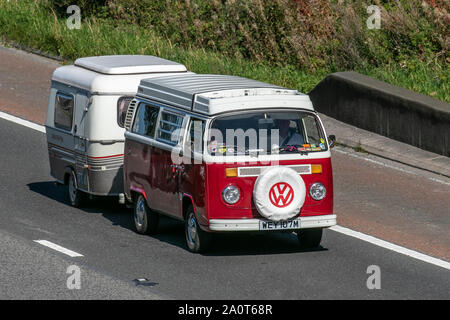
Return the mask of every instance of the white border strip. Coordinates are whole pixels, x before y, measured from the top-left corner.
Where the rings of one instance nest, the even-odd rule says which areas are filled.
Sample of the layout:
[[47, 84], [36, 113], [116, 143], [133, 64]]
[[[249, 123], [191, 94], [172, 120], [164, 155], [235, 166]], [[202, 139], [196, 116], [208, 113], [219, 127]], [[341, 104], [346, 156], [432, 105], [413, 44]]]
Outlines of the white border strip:
[[46, 133], [45, 127], [43, 126], [30, 121], [19, 118], [4, 112], [0, 111], [0, 118], [13, 122], [32, 129], [45, 133]]
[[368, 235], [337, 225], [329, 228], [331, 230], [356, 238], [384, 248], [422, 261], [450, 270], [450, 263], [412, 250], [391, 243]]
[[65, 248], [46, 240], [34, 240], [34, 242], [38, 243], [44, 246], [48, 247], [57, 251], [65, 254], [70, 256], [71, 257], [82, 257], [84, 256], [80, 254], [71, 250]]

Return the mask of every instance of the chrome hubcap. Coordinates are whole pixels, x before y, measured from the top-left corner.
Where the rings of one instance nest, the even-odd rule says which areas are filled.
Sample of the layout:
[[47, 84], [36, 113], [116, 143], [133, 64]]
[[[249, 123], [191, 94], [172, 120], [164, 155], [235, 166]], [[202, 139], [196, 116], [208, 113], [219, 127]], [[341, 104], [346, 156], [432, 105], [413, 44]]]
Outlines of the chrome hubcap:
[[191, 244], [195, 244], [195, 241], [197, 233], [197, 226], [195, 218], [196, 217], [192, 214], [191, 214], [188, 219], [188, 226], [187, 231], [188, 239]]
[[143, 224], [144, 217], [145, 213], [145, 209], [144, 202], [141, 200], [140, 200], [137, 205], [137, 207], [135, 211], [135, 215], [136, 223], [139, 225], [137, 226], [142, 226]]
[[69, 194], [72, 202], [73, 200], [74, 202], [74, 200], [76, 196], [76, 189], [75, 182], [72, 176], [71, 177], [69, 183]]

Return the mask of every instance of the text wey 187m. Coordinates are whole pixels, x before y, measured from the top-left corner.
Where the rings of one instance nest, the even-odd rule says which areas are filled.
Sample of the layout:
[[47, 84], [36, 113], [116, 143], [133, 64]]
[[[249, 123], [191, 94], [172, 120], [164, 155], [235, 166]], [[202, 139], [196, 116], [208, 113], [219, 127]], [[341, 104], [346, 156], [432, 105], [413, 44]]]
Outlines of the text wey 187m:
[[191, 74], [192, 75], [160, 77], [142, 80], [136, 97], [130, 105], [125, 122], [124, 186], [126, 198], [134, 203], [134, 217], [136, 228], [140, 233], [154, 233], [158, 229], [159, 213], [185, 221], [186, 244], [191, 251], [198, 252], [207, 248], [211, 242], [211, 234], [215, 232], [258, 231], [297, 231], [301, 246], [310, 247], [318, 246], [322, 236], [322, 229], [336, 224], [336, 217], [333, 213], [333, 188], [330, 149], [334, 142], [334, 138], [327, 138], [324, 128], [308, 96], [292, 90], [244, 78], [228, 76]]
[[120, 196], [123, 201], [123, 162], [124, 134], [123, 123], [129, 103], [135, 95], [139, 84], [142, 79], [173, 74], [188, 74], [185, 66], [174, 62], [151, 56], [133, 55], [109, 56], [90, 57], [77, 59], [73, 65], [60, 67], [55, 70], [52, 77], [46, 124], [46, 128], [51, 175], [61, 184], [68, 184], [69, 196], [72, 205], [79, 206], [85, 195]]

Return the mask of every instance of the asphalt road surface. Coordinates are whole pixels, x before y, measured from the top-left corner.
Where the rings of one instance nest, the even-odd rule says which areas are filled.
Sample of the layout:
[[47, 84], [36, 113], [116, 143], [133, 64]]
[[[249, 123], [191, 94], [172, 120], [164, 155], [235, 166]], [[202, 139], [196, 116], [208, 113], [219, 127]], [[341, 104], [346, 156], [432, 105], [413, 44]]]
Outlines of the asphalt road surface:
[[[418, 260], [330, 230], [325, 231], [322, 248], [310, 251], [299, 251], [296, 237], [290, 234], [246, 235], [222, 235], [215, 237], [215, 249], [204, 255], [193, 254], [185, 250], [183, 224], [163, 218], [160, 233], [154, 237], [137, 235], [134, 231], [131, 211], [119, 206], [113, 199], [103, 198], [91, 202], [84, 210], [69, 206], [66, 187], [57, 187], [50, 176], [45, 134], [0, 118], [0, 209], [0, 242], [0, 298], [54, 299], [93, 298], [198, 299], [344, 299], [348, 298], [389, 299], [408, 299], [449, 298], [450, 283], [449, 270]], [[66, 283], [69, 276], [66, 272], [69, 265], [75, 265], [81, 268], [81, 289], [68, 289]], [[368, 278], [367, 267], [377, 265], [381, 272], [381, 289], [369, 290], [366, 284]], [[83, 255], [72, 258], [34, 242], [34, 240], [47, 240]], [[148, 279], [141, 283], [134, 279]]]
[[[97, 198], [81, 210], [69, 206], [66, 187], [56, 187], [50, 175], [45, 133], [0, 118], [0, 299], [191, 299], [342, 299], [351, 298], [374, 299], [450, 299], [450, 270], [332, 230], [325, 230], [321, 249], [309, 251], [299, 251], [296, 236], [288, 234], [244, 235], [216, 235], [214, 249], [203, 255], [192, 254], [186, 250], [182, 223], [162, 218], [160, 233], [153, 237], [137, 235], [134, 230], [131, 210], [118, 205], [114, 199]], [[341, 225], [446, 261], [450, 261], [450, 179], [343, 148], [335, 148], [332, 153], [335, 196], [335, 212]], [[42, 124], [45, 118], [51, 72], [59, 65], [55, 62], [18, 51], [0, 47], [0, 110]], [[381, 270], [381, 289], [369, 290], [366, 284], [369, 275], [366, 270], [375, 264]], [[80, 268], [81, 289], [67, 289], [68, 267], [74, 265]], [[72, 257], [39, 244], [34, 240], [46, 240], [83, 255]]]

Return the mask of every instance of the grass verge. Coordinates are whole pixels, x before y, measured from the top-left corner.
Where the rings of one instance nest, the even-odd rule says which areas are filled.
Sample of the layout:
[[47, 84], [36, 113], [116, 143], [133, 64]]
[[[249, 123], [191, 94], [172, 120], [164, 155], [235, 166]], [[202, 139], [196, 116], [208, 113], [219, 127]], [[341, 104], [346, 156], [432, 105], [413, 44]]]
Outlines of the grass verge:
[[[158, 56], [185, 64], [189, 70], [198, 73], [232, 74], [268, 82], [287, 87], [294, 88], [302, 92], [308, 92], [330, 72], [349, 70], [334, 70], [330, 67], [321, 67], [313, 72], [289, 65], [282, 66], [262, 61], [253, 61], [248, 59], [228, 56], [216, 51], [209, 51], [201, 48], [177, 46], [150, 29], [133, 24], [126, 24], [110, 18], [87, 18], [82, 20], [81, 29], [69, 29], [66, 24], [66, 19], [60, 18], [50, 9], [39, 1], [23, 0], [0, 0], [0, 34], [5, 39], [55, 55], [61, 56], [69, 62], [79, 57], [115, 54], [145, 54]], [[410, 57], [407, 68], [397, 64], [387, 64], [376, 67], [371, 66], [357, 67], [353, 70], [389, 83], [410, 89], [445, 101], [450, 102], [449, 74], [448, 67], [437, 64], [427, 65], [414, 57]]]

